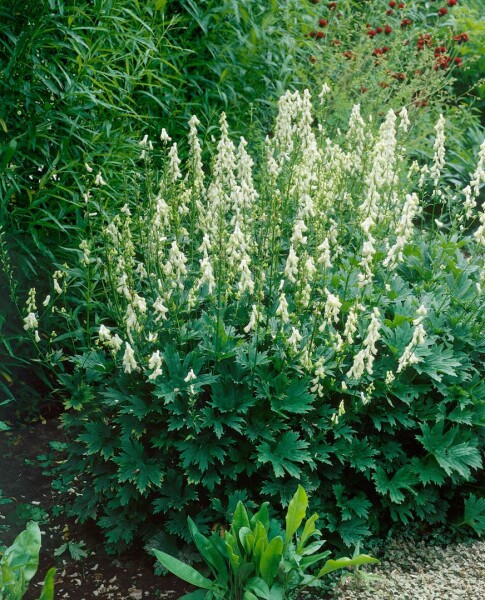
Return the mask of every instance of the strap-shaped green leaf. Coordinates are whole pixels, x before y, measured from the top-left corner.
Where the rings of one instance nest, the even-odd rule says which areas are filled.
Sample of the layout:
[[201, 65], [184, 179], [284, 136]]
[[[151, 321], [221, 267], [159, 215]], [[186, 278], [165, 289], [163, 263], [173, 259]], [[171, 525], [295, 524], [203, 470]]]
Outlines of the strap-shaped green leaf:
[[281, 560], [283, 551], [283, 540], [279, 535], [271, 540], [261, 556], [259, 568], [261, 576], [269, 586], [272, 584], [277, 574]]
[[173, 557], [161, 551], [154, 549], [153, 551], [156, 557], [162, 565], [166, 569], [181, 579], [197, 587], [205, 589], [209, 589], [213, 588], [213, 582], [188, 565]]
[[270, 590], [268, 585], [262, 578], [258, 577], [254, 577], [245, 585], [245, 591], [250, 591], [254, 593], [258, 598], [268, 599], [270, 594]]
[[261, 522], [267, 533], [269, 529], [270, 521], [268, 507], [269, 503], [265, 501], [261, 506], [258, 512], [254, 514], [250, 521], [251, 528], [255, 528], [257, 521]]
[[336, 560], [328, 560], [318, 574], [317, 577], [318, 578], [333, 571], [347, 567], [354, 566], [360, 566], [366, 564], [374, 564], [380, 561], [367, 555], [359, 555], [358, 557], [352, 558], [343, 557]]
[[317, 513], [314, 513], [305, 523], [303, 531], [297, 549], [298, 553], [301, 553], [306, 542], [317, 530], [315, 524], [319, 517]]
[[251, 529], [246, 527], [242, 527], [239, 531], [239, 539], [242, 545], [242, 546], [247, 558], [251, 555], [253, 551], [255, 542], [255, 536]]
[[286, 546], [289, 544], [293, 536], [300, 526], [305, 516], [308, 504], [308, 499], [305, 491], [301, 485], [299, 485], [297, 491], [290, 502], [286, 518]]
[[222, 583], [227, 583], [229, 575], [226, 561], [224, 559], [212, 541], [201, 534], [193, 520], [189, 516], [188, 521], [189, 529], [193, 540], [202, 557], [210, 568], [214, 576]]
[[299, 563], [302, 570], [304, 570], [308, 567], [326, 558], [330, 555], [330, 551], [326, 551], [321, 553], [303, 557]]
[[240, 500], [237, 504], [233, 517], [232, 523], [232, 527], [234, 530], [235, 535], [238, 540], [239, 537], [239, 530], [243, 527], [250, 528], [250, 523], [247, 512], [242, 502]]
[[51, 568], [47, 573], [45, 577], [41, 594], [37, 600], [54, 600], [54, 577], [56, 572], [55, 568]]

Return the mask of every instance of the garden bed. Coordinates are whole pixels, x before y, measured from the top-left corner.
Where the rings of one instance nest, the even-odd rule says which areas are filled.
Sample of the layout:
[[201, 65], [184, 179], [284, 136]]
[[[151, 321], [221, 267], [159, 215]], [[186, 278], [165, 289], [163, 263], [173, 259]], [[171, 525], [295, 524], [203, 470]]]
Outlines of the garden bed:
[[[47, 422], [25, 425], [3, 434], [0, 438], [0, 470], [1, 474], [0, 515], [0, 544], [8, 545], [23, 528], [28, 520], [38, 520], [43, 534], [39, 570], [24, 600], [30, 600], [38, 596], [40, 583], [51, 566], [56, 566], [56, 599], [91, 600], [97, 598], [101, 600], [160, 598], [168, 600], [179, 598], [187, 588], [177, 578], [156, 576], [153, 571], [153, 561], [144, 550], [117, 557], [107, 555], [103, 550], [102, 540], [93, 526], [77, 524], [63, 515], [56, 516], [58, 505], [62, 502], [51, 488], [49, 479], [43, 472], [36, 457], [47, 456], [51, 451], [49, 442], [59, 440], [61, 436], [56, 419]], [[68, 549], [59, 557], [54, 556], [55, 551], [68, 542], [72, 542], [76, 545], [85, 542], [80, 551], [86, 550], [87, 556], [76, 561], [71, 558]]]
[[[62, 435], [56, 419], [16, 428], [0, 437], [0, 470], [2, 477], [0, 536], [0, 543], [9, 544], [29, 519], [39, 520], [43, 534], [40, 568], [25, 600], [34, 599], [46, 572], [52, 565], [56, 566], [56, 599], [89, 600], [96, 598], [103, 600], [177, 599], [189, 589], [173, 576], [161, 577], [153, 573], [153, 562], [144, 550], [116, 557], [104, 553], [101, 536], [93, 526], [78, 524], [62, 515], [56, 516], [56, 508], [61, 501], [51, 488], [49, 478], [42, 473], [38, 460], [51, 452], [49, 442], [59, 440]], [[485, 542], [471, 539], [459, 543], [450, 541], [449, 535], [431, 531], [420, 540], [418, 534], [406, 536], [398, 535], [387, 541], [377, 540], [366, 550], [381, 560], [381, 564], [372, 570], [372, 576], [336, 575], [329, 585], [325, 598], [335, 600], [365, 600], [369, 599], [396, 600], [414, 599], [481, 600], [485, 595]], [[73, 552], [80, 543], [87, 556], [76, 561], [71, 558], [68, 549], [56, 559], [54, 552], [68, 542], [73, 542]], [[323, 590], [317, 597], [323, 600]]]

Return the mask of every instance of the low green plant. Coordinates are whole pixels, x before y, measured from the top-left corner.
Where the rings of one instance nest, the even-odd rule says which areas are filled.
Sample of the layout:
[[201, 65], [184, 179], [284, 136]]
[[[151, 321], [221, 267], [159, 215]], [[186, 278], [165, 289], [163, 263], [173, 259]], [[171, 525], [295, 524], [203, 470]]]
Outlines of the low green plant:
[[306, 572], [309, 568], [328, 557], [330, 551], [319, 552], [325, 541], [321, 539], [321, 533], [316, 527], [318, 515], [314, 514], [303, 523], [308, 509], [308, 498], [302, 486], [298, 486], [297, 492], [290, 501], [285, 519], [286, 527], [283, 533], [280, 522], [270, 518], [267, 501], [254, 515], [247, 511], [243, 503], [239, 501], [228, 529], [223, 528], [212, 533], [210, 538], [204, 537], [190, 518], [188, 520], [191, 537], [212, 574], [212, 580], [206, 577], [192, 567], [165, 553], [154, 548], [153, 552], [163, 567], [185, 581], [202, 589], [182, 597], [186, 600], [255, 600], [259, 599], [274, 600], [289, 600], [304, 588], [314, 585], [321, 577], [335, 570], [380, 562], [370, 556], [357, 554], [350, 558], [343, 557], [336, 560], [327, 560], [324, 566], [313, 575]]
[[[34, 576], [38, 568], [41, 543], [41, 533], [37, 523], [33, 521], [28, 523], [25, 530], [19, 534], [12, 544], [0, 556], [0, 600], [22, 600], [27, 590], [29, 583]], [[42, 589], [38, 600], [52, 600], [54, 596], [54, 581], [55, 569], [53, 568], [47, 572]]]
[[54, 551], [54, 556], [59, 557], [68, 552], [72, 560], [77, 561], [81, 560], [89, 555], [88, 554], [85, 547], [86, 545], [83, 540], [75, 541], [71, 540], [64, 543], [60, 546]]

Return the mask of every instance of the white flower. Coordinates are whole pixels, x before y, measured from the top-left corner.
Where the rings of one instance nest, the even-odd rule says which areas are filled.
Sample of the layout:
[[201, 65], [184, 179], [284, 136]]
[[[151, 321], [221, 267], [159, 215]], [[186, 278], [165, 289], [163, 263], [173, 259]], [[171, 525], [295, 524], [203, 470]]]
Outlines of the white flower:
[[193, 178], [193, 188], [195, 193], [200, 193], [204, 185], [204, 175], [202, 161], [202, 150], [200, 142], [197, 136], [197, 126], [201, 123], [194, 114], [189, 121], [189, 144], [190, 150], [189, 161]]
[[307, 238], [303, 234], [308, 229], [303, 220], [299, 219], [294, 224], [293, 234], [291, 239], [292, 247], [298, 244], [302, 244], [303, 245], [307, 244]]
[[418, 317], [413, 320], [413, 325], [416, 326], [420, 324], [424, 319], [424, 318], [427, 314], [427, 310], [424, 305], [420, 305], [416, 313]]
[[118, 334], [115, 334], [111, 339], [109, 343], [109, 345], [115, 354], [116, 353], [122, 348], [123, 342], [121, 338], [120, 338]]
[[36, 292], [35, 288], [31, 288], [29, 291], [28, 296], [26, 303], [27, 311], [30, 312], [36, 312], [37, 308], [36, 303]]
[[203, 258], [199, 262], [200, 264], [201, 274], [196, 287], [199, 289], [204, 285], [208, 285], [208, 293], [212, 294], [216, 287], [216, 281], [214, 276], [212, 264], [208, 254], [205, 252]]
[[345, 409], [344, 400], [341, 400], [341, 401], [338, 408], [338, 412], [333, 414], [331, 418], [331, 422], [335, 425], [337, 425], [339, 421], [341, 416], [345, 415]]
[[302, 337], [300, 333], [297, 328], [293, 327], [292, 328], [292, 332], [290, 336], [287, 341], [288, 343], [292, 348], [295, 353], [298, 352], [298, 345], [300, 341], [301, 343]]
[[372, 282], [373, 278], [373, 273], [371, 268], [373, 263], [373, 258], [375, 253], [375, 249], [373, 243], [376, 241], [370, 233], [367, 240], [363, 242], [362, 253], [362, 258], [359, 264], [362, 268], [363, 272], [358, 273], [358, 285], [362, 287]]
[[148, 378], [150, 380], [155, 380], [158, 376], [162, 375], [162, 357], [159, 350], [158, 350], [152, 354], [149, 360], [148, 366], [152, 371]]
[[106, 327], [102, 324], [99, 329], [98, 335], [99, 337], [100, 342], [107, 343], [111, 342], [111, 334], [110, 329]]
[[125, 373], [129, 374], [133, 371], [137, 369], [137, 364], [135, 358], [134, 352], [132, 348], [128, 342], [126, 342], [124, 355], [123, 358], [123, 365]]
[[24, 330], [36, 329], [38, 326], [38, 321], [35, 314], [31, 312], [23, 319], [24, 321], [24, 327], [23, 325]]
[[256, 304], [253, 304], [252, 307], [250, 318], [248, 325], [244, 328], [244, 333], [248, 333], [255, 328], [257, 324], [261, 319], [261, 315]]
[[84, 240], [80, 243], [79, 247], [83, 252], [82, 263], [86, 265], [89, 265], [91, 252], [89, 248], [88, 241]]
[[123, 273], [123, 274], [119, 276], [117, 283], [117, 291], [119, 294], [123, 294], [127, 299], [131, 299], [131, 294], [127, 285], [128, 279], [127, 273]]
[[325, 238], [323, 242], [318, 246], [317, 250], [319, 254], [317, 261], [318, 264], [323, 264], [324, 268], [332, 268], [332, 263], [330, 259], [330, 246], [328, 238]]
[[366, 143], [366, 125], [361, 115], [360, 109], [360, 105], [357, 104], [353, 106], [349, 120], [349, 125], [346, 137], [346, 144], [349, 150], [347, 157], [350, 167], [357, 171], [362, 171], [362, 158]]
[[400, 121], [398, 128], [402, 129], [405, 132], [407, 132], [409, 128], [410, 122], [407, 111], [405, 107], [403, 107], [399, 113]]
[[106, 183], [102, 176], [101, 172], [98, 172], [98, 173], [96, 176], [94, 183], [97, 186], [105, 186], [106, 184]]
[[353, 365], [346, 375], [350, 379], [360, 380], [365, 370], [371, 376], [373, 372], [373, 364], [377, 350], [376, 343], [381, 337], [379, 332], [380, 326], [379, 318], [380, 314], [378, 309], [374, 308], [370, 323], [368, 328], [366, 337], [363, 343], [363, 347], [354, 358]]
[[160, 140], [163, 142], [168, 142], [172, 140], [172, 139], [168, 134], [165, 128], [162, 128], [160, 136]]
[[238, 288], [239, 297], [247, 291], [249, 294], [253, 294], [255, 285], [252, 276], [251, 272], [249, 268], [249, 263], [250, 259], [248, 255], [247, 257], [243, 257], [240, 263], [239, 268], [241, 274], [240, 279], [237, 286]]
[[161, 297], [157, 297], [153, 305], [153, 309], [154, 307], [156, 314], [157, 312], [157, 317], [155, 318], [155, 322], [157, 322], [161, 319], [163, 320], [167, 320], [167, 316], [166, 315], [169, 311], [167, 307], [165, 306]]
[[280, 317], [283, 323], [286, 323], [290, 321], [288, 310], [288, 304], [285, 293], [281, 291], [279, 298], [279, 303], [276, 311], [276, 315]]
[[65, 278], [65, 273], [59, 270], [58, 270], [54, 272], [53, 277], [53, 286], [55, 291], [59, 294], [61, 294], [63, 290], [62, 289], [59, 283], [59, 279], [60, 281], [64, 276]]
[[433, 164], [430, 170], [430, 174], [436, 188], [438, 186], [442, 170], [445, 164], [445, 119], [441, 113], [435, 127], [436, 136], [435, 135]]
[[480, 224], [479, 226], [473, 235], [474, 235], [475, 240], [476, 238], [478, 244], [485, 246], [485, 208], [484, 206], [484, 210], [482, 210], [479, 216], [479, 220]]
[[197, 377], [194, 372], [193, 369], [190, 369], [189, 373], [187, 375], [184, 379], [184, 382], [188, 383], [187, 382], [195, 380]]
[[396, 177], [395, 170], [395, 166], [397, 158], [396, 153], [396, 116], [392, 108], [388, 112], [385, 120], [379, 130], [379, 136], [374, 145], [372, 156], [372, 164], [371, 169], [365, 180], [367, 191], [365, 198], [359, 209], [361, 213], [364, 217], [370, 217], [376, 222], [385, 216], [380, 206], [381, 199], [386, 190], [392, 187]]
[[327, 297], [324, 309], [324, 320], [330, 323], [337, 323], [339, 320], [339, 315], [342, 304], [337, 296], [329, 292], [327, 288], [325, 290]]
[[292, 245], [289, 250], [289, 254], [286, 263], [284, 273], [288, 280], [293, 283], [296, 283], [296, 277], [298, 274], [298, 257]]
[[422, 321], [427, 313], [427, 312], [424, 306], [420, 306], [417, 312], [418, 317], [413, 322], [416, 326], [411, 340], [405, 349], [402, 356], [399, 358], [397, 372], [398, 374], [408, 366], [421, 362], [422, 359], [417, 356], [414, 351], [416, 348], [424, 343], [426, 336], [426, 332], [422, 324]]
[[360, 304], [355, 305], [357, 306], [352, 306], [349, 311], [345, 325], [343, 334], [346, 339], [347, 343], [352, 344], [354, 340], [353, 336], [357, 330], [358, 320], [358, 310], [364, 311], [364, 307]]
[[322, 383], [326, 375], [325, 368], [325, 362], [324, 357], [320, 357], [315, 364], [314, 377], [311, 381], [313, 387], [310, 387], [310, 391], [317, 394], [317, 395], [322, 398], [324, 389]]
[[85, 168], [88, 173], [92, 173], [93, 172], [93, 168], [87, 163], [85, 163]]
[[170, 160], [168, 170], [169, 175], [173, 182], [176, 181], [182, 177], [182, 173], [180, 169], [180, 164], [181, 162], [178, 155], [177, 143], [174, 143], [171, 147], [168, 155]]
[[47, 295], [42, 304], [45, 307], [47, 307], [50, 301], [51, 297], [50, 295]]
[[397, 239], [394, 245], [390, 248], [386, 257], [383, 263], [383, 267], [388, 267], [392, 270], [396, 268], [399, 262], [403, 261], [403, 250], [409, 242], [414, 232], [414, 220], [416, 216], [420, 211], [419, 200], [417, 194], [414, 193], [406, 195], [406, 199], [396, 230]]
[[41, 340], [38, 330], [35, 330], [34, 335], [34, 339], [36, 343], [39, 343]]
[[139, 323], [138, 316], [131, 303], [129, 303], [126, 310], [125, 317], [125, 322], [128, 335], [131, 341], [132, 338], [131, 335], [131, 331], [139, 331], [141, 328], [141, 324]]
[[322, 88], [320, 93], [318, 96], [319, 100], [320, 98], [320, 103], [323, 104], [325, 99], [325, 96], [328, 95], [331, 90], [328, 84], [326, 83], [325, 82], [322, 86]]
[[392, 371], [387, 371], [385, 381], [386, 385], [390, 385], [395, 379], [395, 376]]
[[172, 241], [168, 262], [164, 266], [164, 270], [167, 277], [169, 277], [175, 274], [175, 279], [172, 283], [172, 287], [177, 287], [182, 290], [184, 289], [184, 285], [182, 282], [183, 278], [187, 275], [187, 269], [186, 267], [187, 259], [184, 253], [180, 250], [176, 241]]

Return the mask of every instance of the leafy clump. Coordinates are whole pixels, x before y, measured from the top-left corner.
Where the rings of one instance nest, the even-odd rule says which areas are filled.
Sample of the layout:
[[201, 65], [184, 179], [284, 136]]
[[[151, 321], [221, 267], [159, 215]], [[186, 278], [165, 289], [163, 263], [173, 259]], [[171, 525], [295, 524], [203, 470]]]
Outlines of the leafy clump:
[[271, 600], [292, 599], [302, 589], [313, 585], [326, 574], [339, 569], [379, 562], [370, 556], [355, 554], [352, 559], [344, 557], [336, 560], [327, 560], [315, 575], [307, 574], [306, 570], [329, 556], [329, 551], [319, 552], [325, 541], [320, 539], [321, 532], [316, 529], [317, 514], [312, 515], [305, 523], [299, 536], [296, 535], [305, 518], [308, 505], [307, 495], [302, 487], [298, 485], [298, 489], [290, 502], [286, 517], [286, 529], [282, 533], [280, 524], [269, 516], [268, 503], [264, 503], [254, 515], [248, 514], [242, 502], [238, 502], [231, 524], [227, 530], [213, 532], [210, 538], [204, 537], [198, 530], [194, 522], [189, 517], [189, 527], [193, 541], [211, 572], [212, 579], [207, 578], [188, 565], [161, 551], [152, 550], [160, 563], [168, 570], [201, 590], [183, 597], [187, 599], [256, 600], [260, 598]]
[[[196, 117], [190, 120], [188, 161], [183, 162], [165, 130], [160, 151], [148, 138], [141, 139], [137, 193], [112, 217], [106, 209], [111, 185], [96, 171], [86, 176], [86, 211], [91, 233], [82, 242], [71, 266], [58, 265], [41, 311], [34, 288], [29, 294], [23, 323], [58, 374], [65, 396], [64, 425], [71, 438], [59, 485], [76, 493], [70, 510], [83, 519], [96, 518], [113, 550], [159, 528], [187, 539], [186, 514], [194, 514], [198, 527], [204, 531], [243, 498], [289, 504], [288, 490], [299, 480], [308, 490], [327, 530], [349, 546], [393, 520], [445, 522], [450, 506], [473, 487], [481, 462], [485, 389], [483, 375], [484, 214], [477, 201], [485, 174], [485, 143], [466, 187], [453, 189], [440, 180], [446, 161], [446, 120], [442, 115], [436, 123], [431, 162], [420, 164], [408, 158], [413, 112], [389, 110], [380, 123], [363, 119], [359, 105], [353, 106], [347, 130], [331, 138], [325, 128], [325, 104], [314, 112], [309, 92], [283, 94], [272, 134], [250, 149], [245, 138], [232, 142], [225, 114], [221, 118], [221, 133], [210, 168], [203, 162]], [[56, 333], [42, 331], [44, 312], [56, 316]]]

